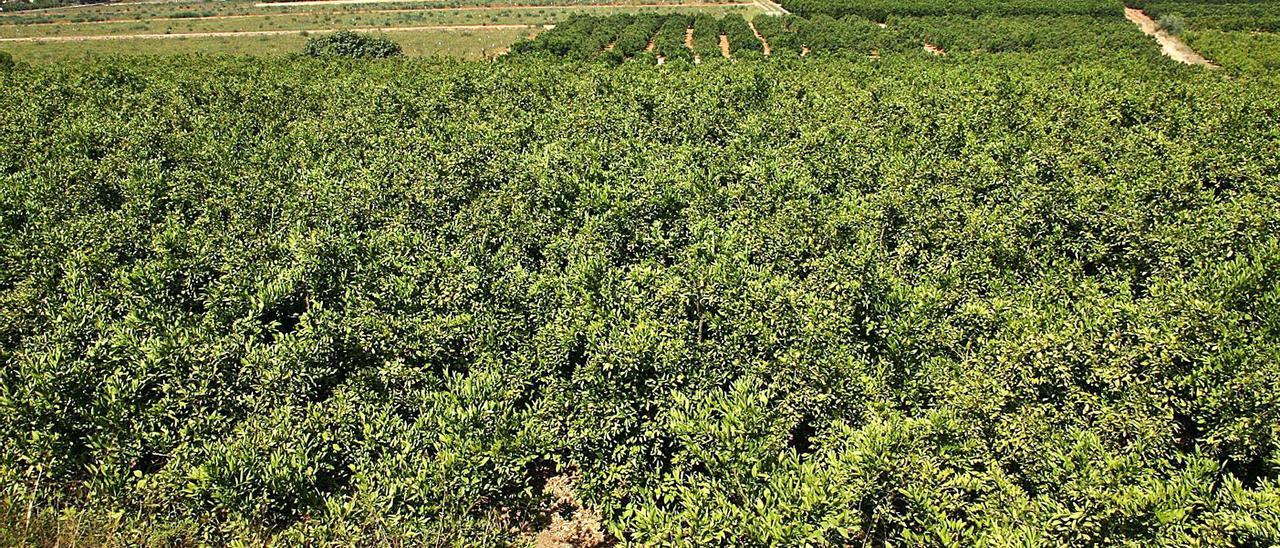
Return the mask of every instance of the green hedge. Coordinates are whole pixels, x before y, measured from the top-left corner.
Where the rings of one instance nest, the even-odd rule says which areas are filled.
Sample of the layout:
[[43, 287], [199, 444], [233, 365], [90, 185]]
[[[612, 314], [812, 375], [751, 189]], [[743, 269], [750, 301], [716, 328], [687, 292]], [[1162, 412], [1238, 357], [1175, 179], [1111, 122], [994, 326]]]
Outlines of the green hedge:
[[340, 31], [329, 35], [310, 38], [305, 47], [305, 54], [312, 57], [378, 58], [394, 57], [402, 55], [401, 47], [396, 43], [388, 38], [348, 31]]

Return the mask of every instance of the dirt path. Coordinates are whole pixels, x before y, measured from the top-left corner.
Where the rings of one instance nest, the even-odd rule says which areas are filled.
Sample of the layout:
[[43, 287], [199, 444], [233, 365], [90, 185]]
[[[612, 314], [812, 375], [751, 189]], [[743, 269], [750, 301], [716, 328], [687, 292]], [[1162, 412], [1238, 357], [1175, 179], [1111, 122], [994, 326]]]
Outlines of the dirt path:
[[791, 13], [778, 3], [772, 0], [755, 0], [753, 3], [759, 7], [764, 12], [769, 15], [778, 16], [788, 15]]
[[648, 42], [644, 49], [645, 52], [653, 52], [656, 46], [655, 40], [651, 37]]
[[762, 46], [763, 53], [766, 57], [771, 55], [771, 49], [769, 44], [765, 38], [759, 32], [754, 25], [754, 23], [749, 21], [748, 23], [751, 29], [755, 35], [760, 41]]
[[[195, 38], [216, 37], [292, 35], [298, 34], [300, 29], [291, 30], [206, 32], [196, 33], [167, 33], [70, 36], [54, 36], [7, 38], [0, 38], [0, 42], [68, 42], [139, 39]], [[492, 25], [451, 25], [404, 27], [378, 27], [350, 28], [345, 30], [372, 32], [452, 31], [457, 30], [488, 30], [549, 28], [554, 25], [494, 24]], [[309, 32], [336, 32], [343, 29], [305, 29]]]
[[1141, 10], [1125, 7], [1125, 18], [1138, 25], [1142, 32], [1155, 38], [1160, 45], [1163, 54], [1172, 58], [1177, 61], [1185, 64], [1206, 66], [1210, 68], [1219, 68], [1217, 65], [1206, 59], [1189, 47], [1178, 38], [1160, 29], [1157, 23]]
[[943, 48], [926, 42], [923, 46], [924, 51], [937, 56], [945, 56], [946, 52]]
[[720, 34], [719, 46], [723, 57], [727, 59], [731, 57], [730, 46], [729, 40], [726, 34]]

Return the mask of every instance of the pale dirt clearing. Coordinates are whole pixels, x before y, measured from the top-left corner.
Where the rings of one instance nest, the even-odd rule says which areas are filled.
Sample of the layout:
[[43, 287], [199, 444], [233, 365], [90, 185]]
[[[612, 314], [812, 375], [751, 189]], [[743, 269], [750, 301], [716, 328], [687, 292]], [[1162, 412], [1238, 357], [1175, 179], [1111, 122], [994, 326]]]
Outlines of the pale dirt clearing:
[[777, 16], [789, 15], [791, 13], [778, 3], [771, 0], [757, 0], [753, 3], [767, 14]]
[[761, 35], [754, 25], [754, 23], [749, 21], [748, 23], [751, 29], [755, 35], [760, 41], [762, 46], [763, 53], [766, 57], [771, 55], [771, 49], [769, 44], [762, 34]]
[[730, 48], [730, 44], [727, 35], [721, 34], [719, 41], [719, 46], [723, 57], [727, 59], [731, 57]]
[[928, 43], [924, 43], [923, 46], [924, 51], [937, 56], [946, 56], [946, 51], [942, 48], [933, 44]]
[[1138, 25], [1142, 32], [1155, 38], [1160, 45], [1163, 54], [1177, 61], [1185, 64], [1205, 66], [1211, 68], [1219, 68], [1217, 65], [1206, 59], [1189, 47], [1178, 38], [1160, 29], [1157, 23], [1141, 10], [1125, 7], [1125, 18]]
[[535, 536], [533, 546], [537, 548], [590, 548], [611, 545], [609, 538], [605, 535], [602, 518], [597, 510], [585, 506], [575, 495], [576, 487], [579, 477], [575, 474], [552, 477], [547, 481], [543, 491], [552, 498], [549, 510], [552, 522]]
[[[266, 36], [298, 34], [301, 30], [274, 30], [272, 31], [233, 31], [190, 33], [167, 33], [71, 36], [56, 36], [9, 38], [0, 38], [0, 42], [68, 42], [114, 40], [141, 39], [194, 38], [249, 36]], [[334, 32], [345, 30], [368, 32], [456, 31], [461, 30], [483, 30], [551, 28], [555, 25], [492, 24], [494, 25], [452, 25], [405, 27], [374, 27], [339, 29], [306, 29], [307, 32], [319, 33]]]

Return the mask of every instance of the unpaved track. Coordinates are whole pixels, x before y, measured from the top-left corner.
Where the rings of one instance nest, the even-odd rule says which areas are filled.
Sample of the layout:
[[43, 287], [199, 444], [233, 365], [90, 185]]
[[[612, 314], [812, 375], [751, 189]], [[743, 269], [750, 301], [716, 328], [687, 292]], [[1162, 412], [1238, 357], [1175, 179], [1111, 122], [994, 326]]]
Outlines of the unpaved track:
[[194, 38], [215, 37], [295, 35], [302, 31], [323, 33], [344, 30], [371, 32], [402, 32], [425, 31], [530, 29], [537, 28], [550, 28], [554, 25], [493, 24], [491, 25], [451, 25], [404, 27], [372, 27], [341, 29], [305, 29], [258, 31], [237, 31], [186, 33], [168, 33], [71, 36], [52, 36], [9, 38], [0, 38], [0, 42], [70, 42], [139, 39]]
[[1200, 55], [1189, 47], [1179, 39], [1160, 29], [1157, 23], [1141, 10], [1125, 7], [1125, 17], [1130, 21], [1138, 25], [1143, 33], [1155, 38], [1161, 47], [1162, 53], [1184, 64], [1205, 66], [1211, 68], [1218, 68], [1218, 66]]
[[754, 4], [758, 6], [764, 12], [769, 15], [778, 16], [788, 15], [791, 13], [778, 3], [772, 0], [755, 0]]
[[755, 35], [760, 41], [762, 46], [763, 53], [766, 57], [771, 55], [771, 49], [769, 44], [765, 38], [759, 32], [754, 25], [754, 23], [749, 21], [748, 23], [750, 27]]
[[929, 43], [924, 43], [923, 46], [924, 51], [937, 56], [946, 56], [946, 51], [942, 48], [937, 46]]
[[731, 57], [730, 48], [730, 44], [727, 35], [721, 34], [719, 42], [719, 47], [721, 51], [723, 57], [727, 59]]

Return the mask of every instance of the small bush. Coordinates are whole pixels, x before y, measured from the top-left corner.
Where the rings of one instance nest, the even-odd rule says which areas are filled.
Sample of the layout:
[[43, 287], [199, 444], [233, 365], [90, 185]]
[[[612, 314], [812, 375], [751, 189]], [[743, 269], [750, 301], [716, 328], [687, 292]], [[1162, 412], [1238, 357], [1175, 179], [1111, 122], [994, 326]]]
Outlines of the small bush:
[[11, 55], [5, 52], [0, 51], [0, 69], [6, 69], [12, 67], [14, 64], [14, 62]]
[[327, 36], [312, 38], [307, 42], [305, 51], [306, 55], [314, 57], [380, 58], [394, 57], [402, 55], [401, 46], [392, 40], [382, 37], [348, 31], [340, 31]]
[[1185, 30], [1186, 25], [1185, 20], [1180, 14], [1165, 14], [1160, 17], [1158, 24], [1160, 29], [1172, 35], [1181, 35]]

